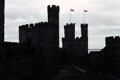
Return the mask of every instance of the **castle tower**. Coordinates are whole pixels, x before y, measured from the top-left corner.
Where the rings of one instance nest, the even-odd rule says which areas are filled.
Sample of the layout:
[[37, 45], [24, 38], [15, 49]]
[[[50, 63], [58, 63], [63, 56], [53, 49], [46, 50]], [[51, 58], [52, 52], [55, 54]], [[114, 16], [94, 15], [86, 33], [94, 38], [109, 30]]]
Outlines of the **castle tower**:
[[88, 39], [88, 24], [81, 24], [81, 32], [82, 38], [86, 39], [87, 41]]
[[82, 53], [85, 57], [88, 53], [88, 24], [81, 24], [81, 34], [82, 38], [81, 36], [82, 41], [82, 45], [83, 45], [82, 49]]
[[114, 47], [114, 43], [115, 43], [114, 37], [110, 36], [112, 37], [106, 37], [105, 39], [106, 43], [106, 47], [113, 48]]
[[66, 59], [64, 59], [65, 61], [65, 63], [72, 65], [74, 61], [75, 55], [75, 23], [71, 23], [64, 26], [64, 32], [65, 36], [63, 39], [62, 37], [63, 49], [65, 53], [66, 56], [67, 54]]
[[59, 46], [59, 13], [60, 9], [59, 6], [52, 5], [51, 7], [49, 4], [48, 9], [48, 23], [55, 24], [57, 26], [53, 26], [54, 36], [54, 41], [55, 39], [54, 43], [56, 48], [60, 47]]
[[51, 23], [59, 25], [59, 15], [60, 7], [55, 5], [50, 6], [49, 4], [48, 9], [48, 22]]
[[64, 26], [65, 33], [64, 31], [65, 35], [65, 38], [69, 40], [71, 39], [74, 40], [75, 38], [75, 24], [71, 24], [73, 23], [69, 24], [68, 24]]
[[4, 0], [0, 0], [0, 42], [4, 42]]

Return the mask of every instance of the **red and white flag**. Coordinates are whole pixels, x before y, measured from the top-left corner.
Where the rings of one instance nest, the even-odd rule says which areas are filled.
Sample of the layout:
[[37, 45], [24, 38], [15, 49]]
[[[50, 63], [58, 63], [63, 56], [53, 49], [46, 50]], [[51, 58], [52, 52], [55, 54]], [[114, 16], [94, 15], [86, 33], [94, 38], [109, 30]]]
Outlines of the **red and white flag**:
[[84, 10], [84, 12], [88, 12], [88, 10]]
[[72, 9], [70, 9], [70, 11], [75, 11]]

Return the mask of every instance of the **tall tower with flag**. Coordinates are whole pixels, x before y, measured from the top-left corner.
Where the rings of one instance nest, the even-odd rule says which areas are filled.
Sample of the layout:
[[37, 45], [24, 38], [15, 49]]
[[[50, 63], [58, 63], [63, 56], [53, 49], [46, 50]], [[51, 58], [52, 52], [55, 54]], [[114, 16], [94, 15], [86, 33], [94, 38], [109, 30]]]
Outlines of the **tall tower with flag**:
[[4, 3], [5, 1], [4, 0], [0, 0], [0, 42], [4, 42]]

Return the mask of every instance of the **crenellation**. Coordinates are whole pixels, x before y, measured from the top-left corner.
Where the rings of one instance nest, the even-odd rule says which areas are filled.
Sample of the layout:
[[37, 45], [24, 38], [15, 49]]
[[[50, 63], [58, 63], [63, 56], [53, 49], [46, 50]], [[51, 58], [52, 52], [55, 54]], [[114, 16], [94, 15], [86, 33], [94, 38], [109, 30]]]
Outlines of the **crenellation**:
[[35, 27], [39, 27], [39, 23], [35, 23]]
[[30, 25], [30, 29], [34, 29], [35, 25], [34, 27], [34, 24], [30, 24], [29, 27]]
[[106, 47], [113, 48], [120, 47], [120, 37], [118, 36], [112, 37], [114, 36], [109, 36], [111, 37], [106, 37], [105, 41], [106, 39]]
[[44, 26], [45, 25], [49, 24], [47, 23], [49, 22], [40, 22], [39, 24]]
[[114, 47], [114, 40], [115, 40], [113, 36], [109, 37], [106, 37], [105, 42], [106, 40], [106, 46], [108, 47], [112, 47], [110, 48]]
[[69, 23], [71, 24], [68, 23], [64, 26], [70, 26], [68, 27], [73, 26], [75, 26], [75, 23]]
[[77, 41], [81, 39], [81, 37], [76, 37], [75, 40], [77, 40]]
[[55, 5], [50, 6], [49, 4], [48, 8], [48, 12], [59, 12], [60, 7]]
[[21, 30], [25, 30], [26, 32], [29, 28], [27, 23], [26, 25], [19, 26], [20, 31]]
[[115, 36], [115, 47], [120, 47], [120, 37], [119, 36]]
[[46, 27], [51, 26], [51, 23], [45, 22], [38, 22], [40, 23], [30, 24], [23, 25], [19, 27], [21, 29], [19, 30], [30, 31], [34, 31], [34, 29], [35, 29], [48, 28]]
[[66, 39], [73, 40], [75, 39], [75, 23], [68, 24], [68, 23], [64, 26], [64, 30], [66, 31], [64, 31]]
[[[66, 53], [66, 55], [68, 55], [67, 61], [68, 60], [70, 61], [67, 63], [72, 64], [74, 64], [75, 61], [76, 63], [76, 61], [78, 57], [80, 59], [86, 56], [87, 54], [88, 56], [88, 33], [87, 35], [88, 31], [87, 28], [88, 30], [88, 24], [81, 24], [81, 27], [82, 37], [76, 37], [75, 39], [75, 23], [69, 23], [71, 24], [66, 24], [64, 27], [65, 38], [62, 38], [63, 48], [63, 49]], [[76, 55], [77, 57], [76, 59]], [[74, 62], [72, 63], [70, 62]]]
[[88, 41], [88, 24], [81, 24], [80, 28], [81, 26], [81, 34], [82, 38], [83, 38]]
[[88, 24], [86, 23], [82, 23], [81, 26], [88, 26]]

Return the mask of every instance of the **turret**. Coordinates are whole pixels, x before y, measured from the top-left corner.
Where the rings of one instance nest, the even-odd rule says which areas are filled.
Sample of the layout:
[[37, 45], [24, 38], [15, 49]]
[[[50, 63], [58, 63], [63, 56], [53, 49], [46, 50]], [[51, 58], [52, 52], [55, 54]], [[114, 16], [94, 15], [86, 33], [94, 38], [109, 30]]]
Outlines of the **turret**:
[[108, 48], [112, 47], [111, 48], [113, 47], [115, 42], [114, 37], [106, 37], [105, 42], [106, 40], [106, 47], [110, 47]]
[[81, 24], [81, 32], [82, 38], [88, 39], [88, 24]]
[[64, 31], [65, 34], [65, 38], [67, 39], [71, 39], [74, 40], [75, 38], [75, 23], [70, 23], [72, 24], [68, 24], [64, 26], [65, 33]]
[[112, 35], [111, 37], [106, 37], [105, 41], [106, 39], [106, 47], [113, 48], [120, 47], [120, 37], [119, 36], [115, 36], [115, 39]]
[[55, 48], [59, 48], [59, 15], [60, 7], [55, 5], [50, 6], [49, 4], [48, 9], [48, 23], [53, 24], [55, 24], [55, 26], [51, 26], [52, 30], [53, 28], [54, 34], [54, 44]]
[[48, 21], [49, 23], [53, 23], [59, 25], [59, 13], [60, 9], [59, 11], [59, 6], [54, 5], [50, 6], [49, 4], [48, 9]]

